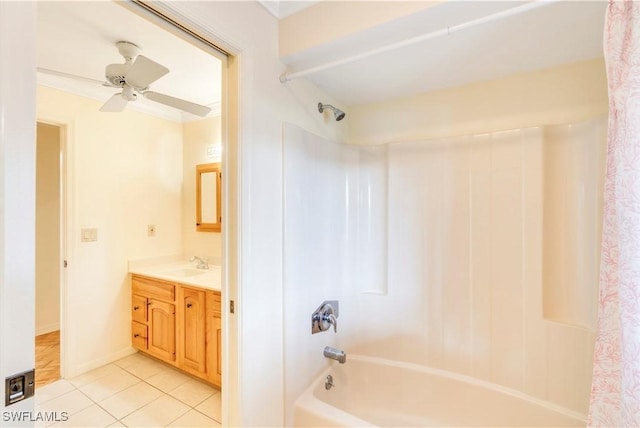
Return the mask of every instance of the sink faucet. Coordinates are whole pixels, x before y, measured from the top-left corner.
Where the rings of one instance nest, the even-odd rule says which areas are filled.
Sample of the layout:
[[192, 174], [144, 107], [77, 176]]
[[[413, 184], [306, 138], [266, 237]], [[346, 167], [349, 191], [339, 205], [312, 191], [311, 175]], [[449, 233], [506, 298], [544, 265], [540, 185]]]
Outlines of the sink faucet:
[[209, 269], [208, 260], [204, 259], [201, 258], [197, 256], [193, 256], [190, 260], [191, 262], [193, 261], [197, 261], [197, 265], [196, 268], [199, 269]]

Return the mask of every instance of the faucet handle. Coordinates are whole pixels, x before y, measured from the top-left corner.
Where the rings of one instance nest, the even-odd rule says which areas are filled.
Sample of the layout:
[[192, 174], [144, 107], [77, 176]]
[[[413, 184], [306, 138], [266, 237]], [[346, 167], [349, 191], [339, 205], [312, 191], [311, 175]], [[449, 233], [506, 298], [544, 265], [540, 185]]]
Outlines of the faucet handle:
[[332, 310], [331, 308], [331, 313], [326, 313], [322, 316], [323, 326], [325, 330], [329, 329], [332, 324], [335, 333], [336, 332], [337, 334], [337, 319]]
[[312, 334], [313, 334], [328, 330], [333, 326], [335, 332], [337, 332], [337, 321], [339, 305], [339, 301], [325, 301], [316, 309], [312, 315]]

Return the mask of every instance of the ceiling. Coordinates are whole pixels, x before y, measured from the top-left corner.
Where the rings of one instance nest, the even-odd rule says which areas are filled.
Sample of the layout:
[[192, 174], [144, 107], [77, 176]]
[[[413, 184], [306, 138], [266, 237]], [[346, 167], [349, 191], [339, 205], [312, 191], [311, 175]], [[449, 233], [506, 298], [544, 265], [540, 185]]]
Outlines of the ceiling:
[[[221, 95], [221, 62], [210, 54], [111, 1], [39, 1], [37, 6], [38, 20], [38, 46], [37, 67], [102, 81], [105, 81], [104, 70], [107, 64], [125, 62], [114, 44], [118, 41], [129, 41], [140, 47], [143, 55], [167, 67], [171, 71], [149, 86], [153, 91], [212, 107], [211, 115], [219, 114]], [[119, 91], [102, 85], [38, 72], [38, 83], [104, 101]], [[138, 96], [137, 101], [128, 103], [127, 108], [141, 111], [175, 121], [189, 121], [197, 117], [143, 98]]]
[[[560, 1], [513, 16], [410, 45], [305, 76], [309, 80], [348, 106], [377, 102], [480, 81], [495, 79], [514, 74], [554, 67], [558, 65], [603, 57], [602, 43], [606, 1]], [[409, 16], [314, 47], [282, 59], [288, 66], [289, 73], [304, 70], [443, 29], [459, 25], [515, 7], [523, 6], [526, 2], [518, 1], [444, 1]]]
[[284, 18], [313, 5], [319, 2], [321, 0], [258, 0], [259, 3], [269, 12], [275, 17], [279, 19]]
[[[568, 63], [602, 57], [602, 39], [606, 1], [561, 1], [527, 12], [407, 46], [306, 76], [311, 81], [347, 106], [377, 102], [519, 73], [548, 68]], [[103, 81], [106, 64], [123, 62], [115, 46], [116, 41], [125, 40], [139, 45], [145, 56], [169, 68], [170, 72], [151, 85], [151, 90], [213, 107], [213, 115], [218, 111], [221, 97], [221, 63], [213, 56], [111, 1], [71, 2], [39, 1], [38, 6], [38, 67]], [[520, 1], [444, 1], [405, 17], [325, 43], [281, 59], [292, 72], [334, 61], [466, 22], [524, 4]], [[38, 73], [39, 83], [105, 101], [118, 90], [94, 84]], [[141, 98], [126, 107], [178, 121], [191, 120], [195, 117]], [[315, 4], [316, 0], [302, 1], [265, 1], [260, 2], [280, 18]]]

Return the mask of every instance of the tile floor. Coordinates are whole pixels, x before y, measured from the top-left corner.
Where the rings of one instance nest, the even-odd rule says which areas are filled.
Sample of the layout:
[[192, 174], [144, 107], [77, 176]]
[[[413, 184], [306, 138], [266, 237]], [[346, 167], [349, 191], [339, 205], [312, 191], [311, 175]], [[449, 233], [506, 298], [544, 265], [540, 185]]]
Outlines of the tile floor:
[[99, 427], [219, 427], [221, 419], [221, 395], [219, 391], [176, 370], [141, 354], [137, 353], [69, 380], [62, 379], [37, 389], [35, 397], [35, 410], [41, 412], [68, 412], [68, 421], [43, 423], [35, 426]]

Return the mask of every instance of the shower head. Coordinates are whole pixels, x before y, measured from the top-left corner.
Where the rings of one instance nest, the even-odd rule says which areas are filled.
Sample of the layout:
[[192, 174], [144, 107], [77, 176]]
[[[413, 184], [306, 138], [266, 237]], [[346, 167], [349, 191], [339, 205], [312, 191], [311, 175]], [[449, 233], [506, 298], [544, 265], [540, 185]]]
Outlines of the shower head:
[[333, 111], [334, 112], [335, 120], [338, 121], [342, 120], [345, 116], [345, 112], [333, 106], [328, 104], [324, 104], [320, 102], [319, 104], [318, 102], [318, 111], [323, 114], [324, 109], [329, 109]]

